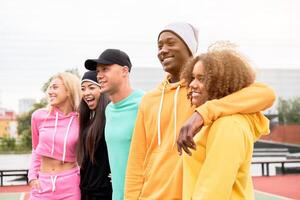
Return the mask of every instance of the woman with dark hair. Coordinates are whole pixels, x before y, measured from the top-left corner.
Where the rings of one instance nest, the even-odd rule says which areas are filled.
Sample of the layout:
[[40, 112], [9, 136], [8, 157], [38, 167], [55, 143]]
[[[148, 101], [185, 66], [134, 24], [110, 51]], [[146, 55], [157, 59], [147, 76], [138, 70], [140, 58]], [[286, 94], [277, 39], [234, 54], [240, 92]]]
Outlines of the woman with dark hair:
[[[183, 199], [254, 199], [252, 182], [250, 170], [254, 142], [264, 135], [269, 133], [269, 120], [260, 112], [255, 112], [247, 114], [234, 114], [222, 117], [205, 126], [193, 137], [196, 145], [191, 154], [183, 154]], [[199, 106], [210, 100], [219, 99], [238, 91], [248, 86], [253, 83], [255, 79], [255, 75], [249, 63], [238, 53], [231, 49], [222, 49], [220, 50], [212, 50], [193, 59], [183, 73], [184, 78], [190, 90], [188, 97], [193, 105]]]
[[112, 198], [112, 192], [111, 179], [109, 178], [110, 170], [106, 144], [104, 136], [105, 118], [105, 109], [109, 101], [105, 94], [100, 94], [100, 87], [97, 82], [96, 73], [95, 71], [87, 71], [84, 75], [81, 81], [82, 100], [81, 100], [79, 112], [79, 125], [80, 129], [77, 153], [77, 157], [80, 168], [80, 178], [81, 200], [108, 200]]

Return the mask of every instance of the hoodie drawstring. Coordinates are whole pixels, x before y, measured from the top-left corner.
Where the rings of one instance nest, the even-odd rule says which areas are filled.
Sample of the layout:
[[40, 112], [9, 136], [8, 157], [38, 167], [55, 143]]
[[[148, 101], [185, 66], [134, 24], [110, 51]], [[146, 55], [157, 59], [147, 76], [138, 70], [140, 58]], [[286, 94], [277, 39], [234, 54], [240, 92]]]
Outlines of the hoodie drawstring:
[[51, 154], [53, 157], [55, 145], [55, 136], [57, 131], [58, 117], [58, 112], [56, 112], [55, 123], [53, 136], [52, 141], [52, 147]]
[[[73, 120], [74, 116], [72, 116], [67, 127], [67, 129], [64, 140], [63, 155], [62, 160], [64, 164], [66, 153], [66, 149], [67, 139], [69, 132], [71, 124]], [[58, 112], [56, 112], [55, 122], [54, 131], [52, 139], [52, 147], [51, 154], [53, 157], [55, 146], [55, 136], [57, 131], [58, 117]]]
[[[177, 99], [180, 87], [180, 85], [179, 84], [174, 95], [174, 136], [172, 148], [173, 148], [176, 143], [177, 129]], [[158, 144], [160, 147], [161, 141], [161, 131], [160, 127], [161, 119], [161, 113], [163, 104], [164, 94], [166, 83], [165, 83], [162, 90], [161, 98], [159, 107], [158, 116], [157, 125], [158, 133]]]
[[53, 193], [56, 189], [56, 182], [57, 176], [51, 176], [52, 190]]
[[66, 147], [67, 139], [69, 132], [70, 127], [73, 120], [74, 116], [72, 116], [69, 122], [65, 136], [64, 141], [63, 158], [62, 156], [62, 160], [64, 164], [66, 153]]
[[161, 114], [163, 102], [164, 97], [164, 93], [166, 84], [164, 84], [161, 97], [159, 108], [158, 115], [157, 127], [158, 131], [158, 143], [159, 147], [161, 143], [161, 132], [160, 128]]
[[177, 86], [176, 91], [174, 97], [174, 139], [172, 147], [173, 148], [176, 143], [177, 129], [177, 97], [179, 92], [180, 86], [179, 84], [178, 87]]

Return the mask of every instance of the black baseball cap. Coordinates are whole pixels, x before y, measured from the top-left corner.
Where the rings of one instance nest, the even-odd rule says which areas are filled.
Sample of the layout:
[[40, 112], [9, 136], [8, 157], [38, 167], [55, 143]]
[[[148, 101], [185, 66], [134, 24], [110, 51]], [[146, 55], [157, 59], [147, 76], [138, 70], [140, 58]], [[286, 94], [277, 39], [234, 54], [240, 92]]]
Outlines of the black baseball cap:
[[126, 66], [129, 68], [129, 72], [130, 72], [132, 65], [128, 55], [124, 52], [118, 49], [106, 49], [99, 57], [98, 59], [89, 59], [85, 61], [85, 68], [89, 70], [96, 70], [97, 64], [109, 65], [113, 64], [117, 64], [121, 66]]

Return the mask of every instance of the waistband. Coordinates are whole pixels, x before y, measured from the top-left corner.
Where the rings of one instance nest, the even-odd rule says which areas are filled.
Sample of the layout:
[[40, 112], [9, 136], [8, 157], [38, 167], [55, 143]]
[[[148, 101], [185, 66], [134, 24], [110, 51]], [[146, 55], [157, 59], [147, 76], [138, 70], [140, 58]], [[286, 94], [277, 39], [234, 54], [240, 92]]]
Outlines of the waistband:
[[43, 177], [56, 176], [66, 176], [71, 175], [75, 173], [79, 173], [80, 171], [80, 169], [78, 165], [77, 167], [75, 167], [71, 169], [59, 172], [39, 172], [39, 177]]

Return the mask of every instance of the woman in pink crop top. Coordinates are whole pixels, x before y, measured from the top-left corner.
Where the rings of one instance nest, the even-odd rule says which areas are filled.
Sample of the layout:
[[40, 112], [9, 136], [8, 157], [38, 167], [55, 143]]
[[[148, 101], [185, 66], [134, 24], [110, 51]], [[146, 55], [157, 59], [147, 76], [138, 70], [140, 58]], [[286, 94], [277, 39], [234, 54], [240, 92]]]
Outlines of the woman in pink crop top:
[[30, 186], [32, 187], [31, 196], [31, 200], [66, 199], [79, 200], [80, 196], [79, 181], [80, 183], [79, 169], [76, 160], [76, 147], [79, 134], [78, 109], [80, 101], [80, 80], [74, 75], [68, 72], [64, 72], [53, 76], [47, 91], [49, 103], [49, 107], [36, 110], [32, 115], [31, 125], [32, 131], [32, 158], [28, 176]]

